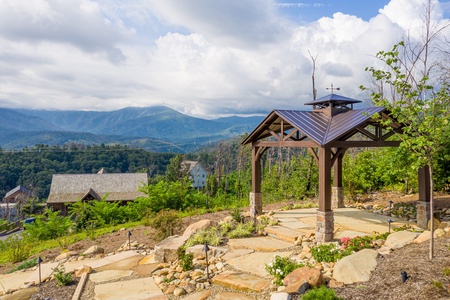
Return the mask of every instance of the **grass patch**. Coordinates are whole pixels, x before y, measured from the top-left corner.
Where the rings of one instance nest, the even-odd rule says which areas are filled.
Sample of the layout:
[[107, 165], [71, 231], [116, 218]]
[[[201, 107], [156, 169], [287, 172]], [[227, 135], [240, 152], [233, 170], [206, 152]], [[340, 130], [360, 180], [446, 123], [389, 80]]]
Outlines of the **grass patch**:
[[7, 274], [15, 272], [19, 270], [27, 269], [33, 267], [37, 264], [37, 259], [33, 259], [26, 261], [20, 264], [14, 268], [7, 272], [9, 273]]
[[443, 287], [443, 283], [440, 281], [432, 281], [432, 285], [436, 288], [441, 290], [445, 287]]
[[443, 275], [446, 276], [450, 276], [450, 267], [445, 267], [443, 270]]
[[217, 227], [211, 227], [205, 230], [200, 230], [198, 231], [190, 238], [188, 240], [185, 244], [186, 248], [197, 245], [206, 244], [214, 246], [218, 246], [220, 243], [222, 239], [222, 235], [218, 229]]

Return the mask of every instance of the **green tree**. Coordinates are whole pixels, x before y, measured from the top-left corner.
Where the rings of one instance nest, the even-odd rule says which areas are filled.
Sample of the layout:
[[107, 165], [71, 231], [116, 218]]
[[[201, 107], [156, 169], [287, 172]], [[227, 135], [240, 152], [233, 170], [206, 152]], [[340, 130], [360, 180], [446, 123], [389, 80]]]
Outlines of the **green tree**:
[[[450, 105], [449, 86], [444, 84], [436, 88], [429, 84], [429, 77], [425, 76], [416, 81], [409, 78], [403, 67], [403, 63], [399, 56], [399, 50], [406, 45], [402, 42], [393, 47], [391, 51], [387, 52], [381, 51], [377, 55], [388, 67], [388, 71], [372, 68], [368, 69], [377, 81], [381, 81], [394, 88], [398, 97], [393, 101], [384, 97], [383, 93], [377, 92], [372, 93], [373, 100], [376, 105], [385, 107], [393, 119], [384, 120], [378, 119], [383, 125], [391, 125], [392, 121], [402, 124], [402, 131], [396, 131], [396, 136], [401, 140], [401, 147], [410, 150], [413, 154], [416, 168], [428, 166], [430, 178], [431, 197], [430, 202], [431, 232], [434, 228], [433, 219], [433, 174], [436, 154], [443, 150], [445, 143], [450, 137], [449, 127], [450, 117]], [[430, 260], [433, 256], [433, 238], [430, 238]]]

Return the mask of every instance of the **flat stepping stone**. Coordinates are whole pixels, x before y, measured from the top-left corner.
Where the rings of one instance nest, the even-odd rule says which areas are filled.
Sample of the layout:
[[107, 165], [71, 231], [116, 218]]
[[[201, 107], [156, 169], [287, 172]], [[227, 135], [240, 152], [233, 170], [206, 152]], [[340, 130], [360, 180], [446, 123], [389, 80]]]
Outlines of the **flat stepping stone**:
[[277, 211], [274, 215], [274, 217], [278, 219], [289, 218], [296, 218], [296, 219], [308, 217], [316, 217], [317, 209], [318, 208], [311, 208], [307, 209], [296, 209], [284, 211]]
[[297, 221], [283, 222], [280, 223], [281, 226], [296, 230], [297, 229], [308, 229], [313, 230], [316, 228], [309, 224], [299, 221], [295, 220]]
[[241, 271], [251, 273], [255, 275], [263, 277], [267, 277], [270, 275], [265, 269], [265, 265], [270, 263], [276, 255], [283, 257], [289, 257], [293, 252], [255, 252], [250, 254], [235, 258], [227, 261], [228, 264], [237, 269]]
[[265, 231], [269, 234], [271, 234], [276, 236], [281, 240], [291, 243], [294, 243], [298, 236], [302, 235], [299, 231], [281, 226], [269, 226], [265, 228]]
[[221, 258], [226, 261], [227, 261], [237, 257], [243, 256], [254, 252], [254, 250], [252, 249], [236, 249], [228, 252]]
[[11, 294], [8, 294], [1, 297], [0, 299], [5, 300], [27, 300], [31, 298], [31, 297], [39, 292], [39, 288], [37, 287], [32, 287], [34, 288], [30, 288], [19, 290]]
[[95, 273], [90, 274], [89, 278], [92, 282], [99, 283], [118, 279], [130, 276], [133, 274], [133, 271], [119, 270], [105, 270], [107, 271], [103, 271]]
[[137, 266], [140, 261], [143, 257], [140, 255], [136, 255], [124, 259], [119, 261], [113, 262], [109, 264], [97, 268], [98, 271], [111, 270], [130, 270]]
[[92, 267], [94, 269], [98, 270], [102, 267], [113, 264], [114, 263], [119, 262], [119, 265], [115, 265], [116, 269], [121, 269], [119, 267], [122, 261], [129, 259], [127, 258], [135, 257], [141, 259], [142, 255], [134, 251], [124, 251], [117, 254], [112, 255], [104, 257], [100, 259], [87, 259], [80, 261], [69, 262], [65, 264], [66, 268], [66, 272], [70, 268], [76, 268], [84, 265]]
[[132, 280], [122, 281], [95, 285], [94, 291], [96, 300], [121, 300], [125, 299], [130, 300], [158, 300], [169, 299], [162, 292], [151, 277]]
[[239, 290], [260, 292], [266, 288], [269, 287], [270, 283], [268, 280], [252, 275], [238, 272], [230, 271], [226, 271], [218, 275], [213, 278], [213, 283]]
[[246, 295], [237, 293], [229, 292], [220, 292], [215, 296], [214, 300], [253, 300], [255, 299]]
[[0, 277], [0, 291], [12, 290], [16, 290], [24, 287], [24, 283], [28, 283], [30, 278], [30, 275], [34, 273], [34, 271], [23, 271], [25, 272], [19, 271], [21, 272], [16, 272], [9, 274], [1, 274]]
[[256, 251], [271, 252], [286, 248], [292, 247], [294, 244], [286, 242], [270, 237], [257, 237], [255, 238], [231, 239], [228, 241], [228, 245], [233, 249], [241, 249], [243, 248], [252, 249]]
[[203, 290], [203, 291], [192, 294], [182, 299], [185, 300], [203, 300], [207, 299], [210, 295], [211, 294], [211, 290]]
[[342, 230], [344, 231], [337, 232], [334, 237], [336, 238], [334, 239], [340, 239], [344, 237], [354, 238], [360, 236], [360, 237], [370, 235], [367, 233], [358, 231], [348, 230]]
[[139, 261], [139, 265], [151, 264], [158, 263], [155, 259], [155, 255], [153, 254], [149, 254], [151, 255], [148, 255], [143, 258]]
[[153, 264], [147, 264], [139, 265], [137, 266], [133, 269], [135, 273], [142, 275], [151, 275], [154, 271], [158, 269], [159, 264], [157, 263]]

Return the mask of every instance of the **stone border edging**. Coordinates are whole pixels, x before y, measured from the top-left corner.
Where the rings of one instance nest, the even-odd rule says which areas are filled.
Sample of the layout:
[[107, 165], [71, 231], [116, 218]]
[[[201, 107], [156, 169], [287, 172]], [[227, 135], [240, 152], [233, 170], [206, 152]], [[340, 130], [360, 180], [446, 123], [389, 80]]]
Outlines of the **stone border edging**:
[[85, 285], [87, 281], [87, 279], [89, 275], [88, 273], [83, 273], [78, 284], [76, 289], [73, 295], [72, 300], [79, 300], [83, 291]]

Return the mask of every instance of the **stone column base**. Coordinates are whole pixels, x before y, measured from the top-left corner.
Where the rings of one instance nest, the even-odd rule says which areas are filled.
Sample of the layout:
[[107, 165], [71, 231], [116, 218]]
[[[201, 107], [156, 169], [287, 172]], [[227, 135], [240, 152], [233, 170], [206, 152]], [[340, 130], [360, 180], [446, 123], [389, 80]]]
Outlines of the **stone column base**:
[[343, 187], [332, 187], [331, 202], [331, 207], [332, 209], [341, 208], [345, 207], [344, 202], [344, 191]]
[[324, 212], [319, 210], [317, 211], [316, 232], [316, 242], [320, 243], [323, 242], [328, 242], [333, 240], [334, 236], [334, 215], [333, 211], [328, 211]]
[[250, 216], [253, 218], [257, 216], [258, 215], [262, 214], [262, 193], [260, 193], [250, 192], [249, 196], [250, 200]]
[[422, 201], [418, 201], [416, 202], [417, 216], [417, 224], [420, 228], [425, 229], [429, 228], [428, 227], [428, 222], [430, 219], [430, 202]]

